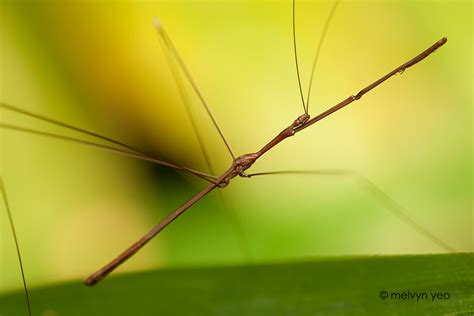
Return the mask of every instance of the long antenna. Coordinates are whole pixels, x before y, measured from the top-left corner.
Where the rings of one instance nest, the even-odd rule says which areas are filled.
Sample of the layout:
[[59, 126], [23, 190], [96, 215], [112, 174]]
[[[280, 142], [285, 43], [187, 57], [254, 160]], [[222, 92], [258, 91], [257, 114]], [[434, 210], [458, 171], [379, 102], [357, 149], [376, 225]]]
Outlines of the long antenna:
[[355, 101], [361, 99], [364, 95], [372, 90], [381, 84], [385, 81], [398, 73], [403, 73], [407, 68], [411, 67], [427, 57], [447, 42], [447, 38], [443, 37], [427, 49], [415, 57], [401, 65], [385, 75], [380, 78], [361, 90], [356, 94], [348, 97], [344, 100], [335, 105], [309, 120], [294, 129], [295, 132], [298, 132], [306, 128], [330, 115], [343, 108]]
[[306, 102], [306, 113], [308, 113], [309, 109], [310, 97], [314, 75], [316, 67], [317, 62], [319, 58], [321, 48], [327, 33], [330, 24], [332, 20], [337, 7], [339, 3], [339, 0], [336, 0], [334, 3], [330, 13], [327, 19], [324, 27], [318, 44], [317, 49], [313, 63], [308, 90], [308, 92]]
[[18, 259], [20, 267], [25, 296], [28, 309], [28, 315], [30, 316], [32, 315], [31, 310], [31, 306], [29, 296], [24, 269], [21, 256], [19, 244], [14, 224], [13, 219], [10, 208], [4, 183], [2, 178], [0, 175], [0, 188], [8, 217], [9, 223], [13, 236], [15, 244]]
[[303, 108], [305, 113], [307, 114], [307, 108], [305, 105], [305, 103], [302, 88], [300, 75], [299, 68], [297, 52], [296, 35], [296, 21], [295, 17], [296, 1], [294, 0], [293, 1], [292, 21], [293, 39], [294, 56], [296, 69], [297, 76], [300, 95]]

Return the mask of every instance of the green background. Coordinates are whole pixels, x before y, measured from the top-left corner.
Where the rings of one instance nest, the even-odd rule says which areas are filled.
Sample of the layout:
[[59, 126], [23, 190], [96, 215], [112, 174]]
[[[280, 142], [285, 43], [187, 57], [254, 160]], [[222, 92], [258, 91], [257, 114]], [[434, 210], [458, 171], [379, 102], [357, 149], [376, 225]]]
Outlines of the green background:
[[[329, 260], [317, 260], [229, 267], [165, 269], [116, 276], [93, 288], [86, 287], [76, 282], [67, 282], [30, 291], [33, 314], [46, 316], [69, 315], [244, 315], [288, 315], [415, 315], [471, 315], [474, 306], [472, 265], [474, 256], [465, 254], [431, 255], [375, 257], [347, 257]], [[0, 296], [0, 306], [4, 315], [25, 315], [24, 293], [18, 293]]]
[[[144, 148], [167, 160], [202, 170], [207, 169], [151, 21], [157, 15], [182, 55], [236, 154], [256, 151], [301, 113], [292, 49], [291, 1], [206, 2], [192, 1], [155, 2], [1, 1], [0, 26], [1, 50], [0, 101], [81, 126]], [[359, 2], [343, 1], [338, 7], [320, 54], [309, 113], [313, 115], [342, 100], [446, 36], [449, 42], [429, 58], [386, 83], [356, 103], [285, 142], [255, 164], [251, 171], [306, 169], [346, 169], [361, 172], [408, 209], [409, 216], [459, 251], [472, 251], [472, 10], [470, 2], [426, 1]], [[205, 185], [202, 181], [159, 167], [74, 144], [1, 130], [1, 173], [6, 184], [20, 242], [27, 278], [32, 287], [86, 276], [124, 249], [164, 216]], [[223, 192], [227, 205], [233, 207], [233, 218], [214, 193], [201, 201], [119, 270], [144, 270], [162, 267], [215, 266], [225, 264], [275, 262], [316, 257], [373, 254], [437, 253], [445, 251], [385, 210], [373, 196], [349, 178], [298, 175], [234, 180]], [[313, 57], [332, 2], [297, 2], [297, 38], [303, 86], [306, 91]], [[22, 287], [13, 241], [2, 206], [0, 233], [1, 259], [0, 291], [5, 292]], [[232, 161], [193, 93], [193, 109], [215, 169], [223, 172]], [[2, 110], [1, 122], [70, 135], [72, 133]], [[236, 235], [235, 219], [244, 232]], [[245, 252], [239, 245], [240, 239], [246, 239]]]

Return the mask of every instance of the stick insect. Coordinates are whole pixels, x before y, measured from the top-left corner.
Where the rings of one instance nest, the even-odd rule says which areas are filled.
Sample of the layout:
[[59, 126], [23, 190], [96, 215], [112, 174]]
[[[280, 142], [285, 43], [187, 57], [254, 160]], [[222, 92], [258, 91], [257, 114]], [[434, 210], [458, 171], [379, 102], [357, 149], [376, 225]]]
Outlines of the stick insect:
[[[5, 103], [0, 104], [3, 109], [15, 112], [49, 122], [90, 136], [97, 137], [116, 146], [101, 145], [91, 142], [86, 142], [70, 137], [38, 131], [9, 124], [2, 123], [2, 128], [69, 140], [73, 142], [79, 142], [85, 145], [92, 146], [156, 163], [192, 174], [208, 182], [208, 185], [173, 212], [136, 243], [109, 264], [86, 279], [85, 284], [90, 285], [95, 284], [130, 257], [170, 223], [206, 195], [212, 191], [225, 188], [236, 177], [250, 178], [267, 174], [277, 174], [286, 172], [250, 173], [246, 172], [259, 158], [282, 141], [290, 137], [352, 103], [394, 75], [403, 71], [419, 62], [446, 43], [446, 38], [441, 39], [414, 58], [397, 67], [392, 71], [361, 90], [312, 118], [310, 116], [309, 104], [310, 88], [305, 99], [299, 74], [298, 58], [295, 31], [295, 6], [293, 2], [293, 32], [296, 72], [299, 83], [299, 92], [303, 109], [302, 114], [295, 119], [276, 136], [257, 151], [239, 156], [235, 155], [219, 126], [197, 85], [192, 78], [191, 74], [165, 30], [159, 23], [155, 23], [159, 36], [171, 58], [171, 65], [177, 66], [185, 75], [185, 79], [189, 80], [212, 119], [217, 130], [233, 159], [233, 163], [228, 170], [218, 176], [191, 169], [183, 166], [166, 162], [137, 148], [111, 138], [49, 118], [45, 116], [36, 114]], [[451, 250], [451, 248], [408, 218], [404, 214], [400, 214], [419, 230], [447, 250]], [[368, 186], [372, 184], [365, 179], [361, 178]], [[376, 187], [372, 186], [373, 191], [380, 190]], [[177, 85], [182, 80], [177, 77]], [[332, 173], [344, 172], [336, 170]], [[315, 58], [313, 72], [317, 59]]]

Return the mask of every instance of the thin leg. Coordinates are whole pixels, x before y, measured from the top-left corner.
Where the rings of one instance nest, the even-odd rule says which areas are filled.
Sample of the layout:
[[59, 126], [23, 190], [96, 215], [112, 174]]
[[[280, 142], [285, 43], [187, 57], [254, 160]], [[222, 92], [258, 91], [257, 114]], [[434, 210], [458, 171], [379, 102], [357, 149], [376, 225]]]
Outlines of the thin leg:
[[9, 224], [11, 229], [14, 240], [21, 273], [23, 284], [26, 301], [28, 309], [28, 315], [31, 316], [31, 306], [29, 296], [24, 269], [21, 256], [19, 244], [17, 236], [9, 203], [4, 183], [2, 177], [0, 177], [0, 189], [6, 210], [8, 217]]
[[[211, 162], [210, 156], [207, 150], [192, 111], [191, 102], [175, 62], [172, 58], [172, 52], [170, 48], [165, 42], [163, 36], [159, 37], [160, 41], [163, 45], [164, 51], [174, 79], [176, 83], [181, 98], [184, 105], [195, 135], [209, 172], [212, 174], [216, 174], [215, 170]], [[239, 220], [238, 215], [234, 208], [230, 204], [226, 202], [223, 192], [219, 189], [218, 193], [221, 204], [226, 212], [236, 234], [240, 250], [245, 257], [251, 258], [248, 242], [245, 237], [244, 230]]]
[[192, 86], [194, 90], [212, 121], [215, 127], [233, 159], [235, 159], [235, 156], [221, 129], [218, 124], [202, 94], [198, 88], [190, 73], [174, 45], [163, 28], [160, 22], [155, 18], [154, 23], [157, 31], [159, 35], [177, 62], [177, 63]]
[[249, 177], [267, 175], [287, 175], [292, 174], [311, 175], [338, 176], [349, 177], [357, 181], [360, 186], [377, 200], [389, 211], [403, 222], [411, 227], [416, 231], [440, 247], [449, 252], [456, 252], [455, 249], [436, 236], [427, 229], [415, 221], [407, 215], [409, 212], [395, 200], [392, 198], [373, 182], [363, 175], [353, 170], [340, 170], [336, 169], [332, 170], [328, 169], [329, 170], [309, 170], [287, 171], [265, 172], [248, 174]]
[[168, 162], [151, 157], [139, 154], [129, 151], [101, 144], [83, 140], [76, 138], [53, 133], [45, 132], [33, 129], [26, 128], [14, 125], [8, 124], [0, 123], [0, 129], [7, 129], [36, 135], [45, 137], [54, 138], [67, 141], [76, 143], [104, 150], [118, 154], [158, 164], [178, 170], [187, 172], [194, 175], [199, 177], [209, 182], [216, 183], [212, 180], [218, 179], [211, 175], [197, 171], [192, 169], [169, 163]]
[[219, 190], [218, 193], [221, 203], [224, 209], [226, 210], [233, 228], [240, 250], [244, 257], [251, 261], [253, 257], [249, 245], [249, 243], [246, 236], [245, 231], [242, 225], [237, 212], [234, 207], [229, 204], [225, 198], [222, 190]]
[[107, 136], [101, 135], [95, 132], [90, 131], [61, 121], [44, 116], [39, 114], [24, 110], [6, 103], [0, 101], [0, 108], [37, 119], [48, 123], [68, 129], [86, 135], [90, 136], [115, 144], [133, 151], [144, 155], [149, 156], [150, 155], [139, 149], [132, 146], [111, 138]]
[[[58, 126], [86, 135], [117, 145], [136, 153], [134, 157], [141, 156], [149, 159], [146, 160], [159, 164], [177, 169], [186, 171], [198, 176], [203, 174], [197, 171], [184, 167], [166, 162], [133, 146], [129, 145], [106, 136], [78, 127], [50, 118], [31, 112], [24, 110], [2, 102], [0, 102], [0, 108], [37, 119]], [[27, 131], [39, 135], [45, 136], [48, 134], [52, 135], [52, 134], [14, 126], [7, 124], [1, 124], [0, 128], [6, 128]], [[66, 139], [69, 137], [60, 137], [59, 135], [55, 137]], [[212, 175], [204, 175], [209, 178], [212, 178]], [[115, 152], [120, 152], [118, 148]]]

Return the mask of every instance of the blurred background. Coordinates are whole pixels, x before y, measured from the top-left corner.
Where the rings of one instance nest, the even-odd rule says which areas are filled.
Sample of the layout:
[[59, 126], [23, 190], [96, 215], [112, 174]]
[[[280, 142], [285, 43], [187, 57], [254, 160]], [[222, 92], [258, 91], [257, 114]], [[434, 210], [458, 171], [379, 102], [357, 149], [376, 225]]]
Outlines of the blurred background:
[[[168, 161], [208, 172], [200, 147], [174, 81], [164, 51], [151, 21], [157, 16], [187, 64], [236, 155], [256, 151], [302, 113], [293, 58], [291, 1], [61, 1], [3, 1], [0, 10], [1, 66], [0, 101], [94, 131], [142, 148]], [[253, 172], [281, 170], [342, 169], [361, 172], [405, 208], [408, 216], [458, 251], [472, 251], [472, 10], [470, 1], [342, 1], [337, 9], [322, 48], [315, 75], [310, 108], [313, 116], [352, 94], [446, 36], [448, 43], [421, 63], [383, 84], [359, 101], [281, 144], [252, 167]], [[12, 209], [29, 284], [35, 286], [84, 277], [112, 259], [175, 208], [206, 185], [204, 181], [176, 171], [77, 144], [3, 129], [0, 133], [1, 170]], [[223, 192], [227, 207], [223, 206], [216, 191], [203, 199], [118, 270], [122, 272], [166, 267], [201, 266], [300, 260], [333, 256], [428, 253], [446, 252], [388, 211], [381, 202], [355, 180], [347, 177], [296, 175], [236, 179]], [[312, 63], [319, 38], [333, 3], [321, 1], [297, 1], [296, 28], [303, 89], [307, 91]], [[0, 215], [0, 291], [5, 292], [22, 287], [12, 235], [2, 204]], [[187, 87], [196, 121], [215, 169], [222, 173], [232, 160], [188, 83]], [[79, 135], [0, 108], [1, 122], [71, 136]]]

